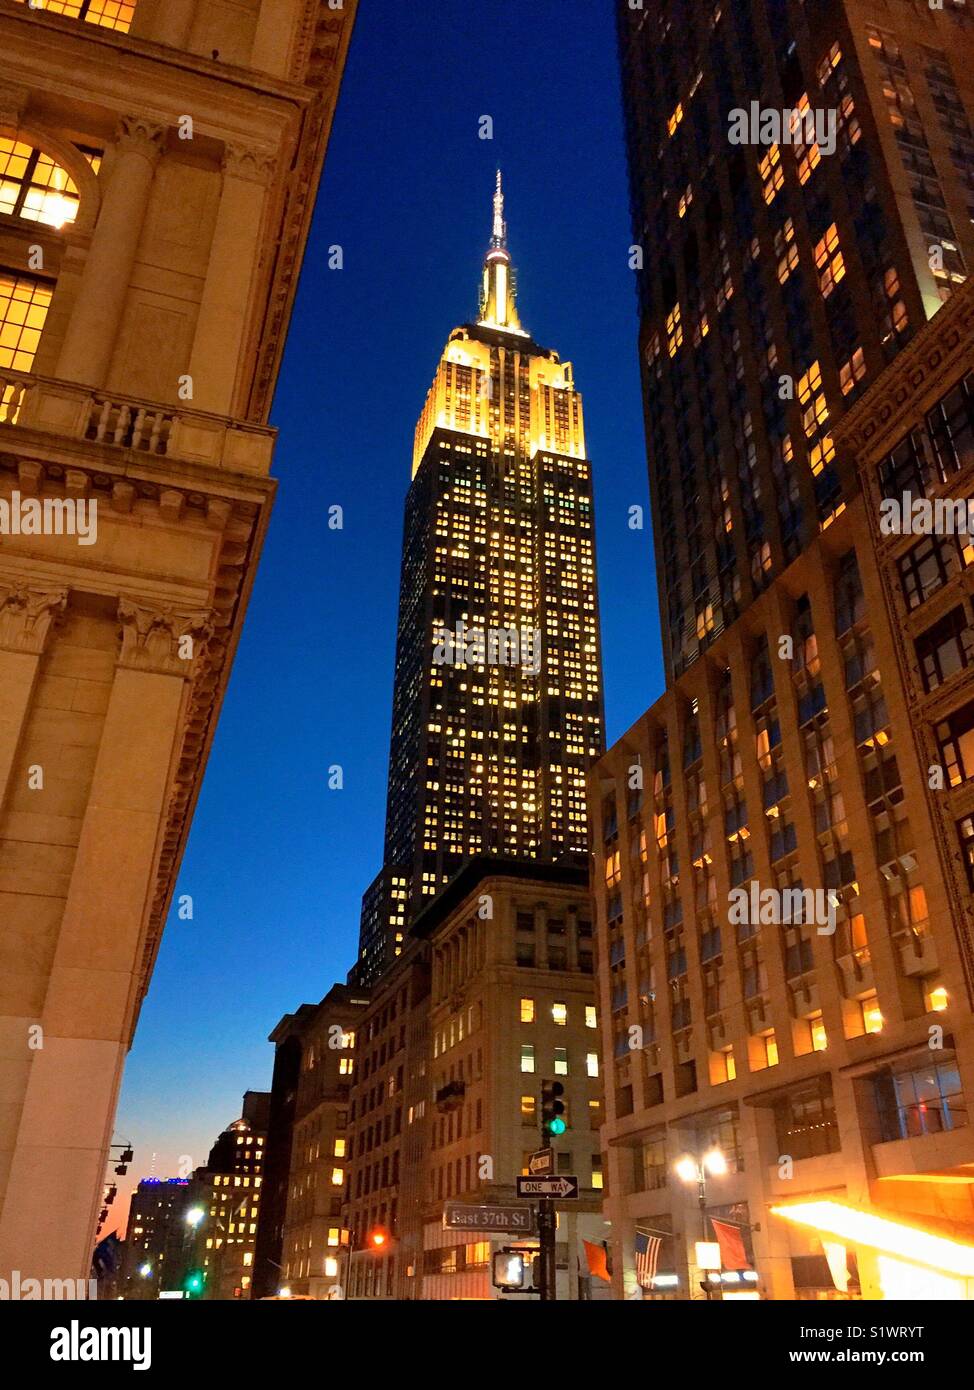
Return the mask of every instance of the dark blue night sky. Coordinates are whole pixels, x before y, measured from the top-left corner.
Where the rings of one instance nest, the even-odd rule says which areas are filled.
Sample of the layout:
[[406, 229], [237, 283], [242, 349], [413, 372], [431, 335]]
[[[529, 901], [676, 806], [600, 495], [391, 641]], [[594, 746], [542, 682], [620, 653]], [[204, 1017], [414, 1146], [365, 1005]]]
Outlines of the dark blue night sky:
[[[609, 0], [362, 0], [272, 417], [280, 435], [275, 464], [279, 495], [177, 888], [194, 901], [194, 921], [170, 919], [128, 1065], [116, 1133], [137, 1146], [133, 1176], [173, 1174], [181, 1154], [200, 1165], [218, 1131], [239, 1115], [241, 1092], [269, 1086], [273, 1050], [265, 1038], [282, 1014], [321, 997], [355, 960], [360, 896], [381, 863], [403, 501], [409, 483], [413, 429], [443, 345], [452, 327], [475, 315], [481, 262], [488, 240], [495, 166], [503, 168], [510, 246], [518, 269], [520, 317], [538, 341], [574, 362], [594, 467], [608, 737], [616, 739], [660, 693], [662, 680], [650, 533], [629, 530], [628, 507], [648, 503], [636, 346], [636, 320], [614, 26]], [[327, 529], [328, 507], [344, 507], [344, 531]], [[344, 768], [344, 790], [328, 791], [328, 767]], [[482, 115], [493, 117], [494, 140], [477, 138]], [[328, 270], [328, 251], [343, 247], [344, 269]]]

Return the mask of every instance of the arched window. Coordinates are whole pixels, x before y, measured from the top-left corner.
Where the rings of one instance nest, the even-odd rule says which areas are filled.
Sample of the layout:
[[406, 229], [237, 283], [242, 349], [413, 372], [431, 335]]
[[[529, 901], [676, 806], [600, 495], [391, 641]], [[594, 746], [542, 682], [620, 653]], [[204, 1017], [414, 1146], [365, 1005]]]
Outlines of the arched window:
[[0, 213], [58, 228], [74, 222], [79, 206], [78, 189], [66, 170], [56, 163], [50, 155], [39, 149], [7, 137], [0, 137]]
[[[33, 9], [63, 16], [70, 19], [78, 19], [121, 32], [127, 32], [131, 24], [137, 0], [29, 0]], [[27, 0], [20, 1], [27, 4]]]

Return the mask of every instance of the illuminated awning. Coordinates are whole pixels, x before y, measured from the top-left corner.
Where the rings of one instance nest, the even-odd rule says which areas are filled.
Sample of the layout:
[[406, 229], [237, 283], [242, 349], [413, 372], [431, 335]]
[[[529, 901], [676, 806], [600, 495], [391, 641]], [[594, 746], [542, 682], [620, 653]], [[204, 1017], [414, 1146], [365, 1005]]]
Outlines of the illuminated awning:
[[811, 1228], [821, 1235], [831, 1236], [965, 1278], [974, 1278], [974, 1244], [965, 1244], [891, 1218], [874, 1211], [863, 1210], [832, 1200], [787, 1203], [771, 1208], [772, 1213], [786, 1220]]

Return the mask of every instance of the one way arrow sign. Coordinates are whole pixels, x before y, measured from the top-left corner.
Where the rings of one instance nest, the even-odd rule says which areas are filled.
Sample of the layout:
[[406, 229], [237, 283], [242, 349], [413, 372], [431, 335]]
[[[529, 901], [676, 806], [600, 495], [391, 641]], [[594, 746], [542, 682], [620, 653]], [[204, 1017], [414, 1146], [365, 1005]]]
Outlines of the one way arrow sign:
[[563, 1200], [574, 1200], [579, 1198], [579, 1180], [575, 1174], [543, 1177], [530, 1177], [518, 1176], [516, 1180], [517, 1194], [518, 1198], [535, 1197], [557, 1198]]

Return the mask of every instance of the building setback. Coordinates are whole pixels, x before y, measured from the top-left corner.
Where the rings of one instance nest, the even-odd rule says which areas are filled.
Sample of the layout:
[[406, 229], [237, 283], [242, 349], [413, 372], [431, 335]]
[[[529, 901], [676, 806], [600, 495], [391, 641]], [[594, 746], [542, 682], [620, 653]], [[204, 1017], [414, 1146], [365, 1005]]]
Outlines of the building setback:
[[[355, 11], [355, 0], [272, 0], [228, 6], [201, 0], [114, 0], [109, 4], [41, 5], [2, 0], [0, 18], [4, 88], [0, 122], [0, 581], [0, 1053], [5, 1081], [0, 1109], [0, 1277], [88, 1276], [123, 1065], [149, 983], [269, 518], [274, 490], [269, 410]], [[32, 509], [61, 523], [39, 534], [12, 525]]]

